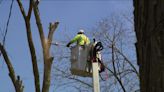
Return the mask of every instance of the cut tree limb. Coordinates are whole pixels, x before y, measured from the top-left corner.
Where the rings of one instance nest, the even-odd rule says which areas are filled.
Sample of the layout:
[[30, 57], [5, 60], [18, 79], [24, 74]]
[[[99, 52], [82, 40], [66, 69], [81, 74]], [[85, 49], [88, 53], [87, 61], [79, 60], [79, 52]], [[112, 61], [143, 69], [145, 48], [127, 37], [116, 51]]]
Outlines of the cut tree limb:
[[17, 92], [23, 92], [24, 85], [23, 87], [22, 82], [20, 79], [20, 76], [19, 79], [17, 78], [16, 77], [14, 69], [11, 62], [10, 63], [10, 59], [9, 59], [6, 51], [2, 44], [0, 42], [0, 50], [4, 58], [6, 64], [8, 68], [9, 72], [10, 79], [11, 79], [16, 91]]

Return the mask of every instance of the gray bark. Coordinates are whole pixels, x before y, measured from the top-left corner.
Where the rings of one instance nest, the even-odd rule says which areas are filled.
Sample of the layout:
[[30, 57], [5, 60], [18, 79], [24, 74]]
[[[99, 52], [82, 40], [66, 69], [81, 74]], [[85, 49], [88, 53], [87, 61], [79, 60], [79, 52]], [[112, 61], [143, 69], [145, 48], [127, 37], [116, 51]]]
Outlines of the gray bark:
[[135, 6], [134, 14], [135, 30], [137, 38], [137, 42], [136, 45], [138, 62], [140, 74], [140, 82], [141, 92], [164, 92], [164, 0], [133, 0], [134, 2], [134, 8]]

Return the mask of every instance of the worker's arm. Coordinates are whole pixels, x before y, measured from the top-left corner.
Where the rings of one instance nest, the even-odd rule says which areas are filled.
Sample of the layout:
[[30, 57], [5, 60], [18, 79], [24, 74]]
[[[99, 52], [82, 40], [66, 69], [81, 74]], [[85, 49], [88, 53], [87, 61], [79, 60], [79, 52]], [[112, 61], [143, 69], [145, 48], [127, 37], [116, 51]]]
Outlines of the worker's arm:
[[70, 42], [70, 44], [71, 44], [78, 41], [80, 39], [80, 35], [76, 35]]
[[80, 37], [80, 35], [76, 35], [67, 45], [68, 48], [70, 45], [71, 44], [78, 41]]

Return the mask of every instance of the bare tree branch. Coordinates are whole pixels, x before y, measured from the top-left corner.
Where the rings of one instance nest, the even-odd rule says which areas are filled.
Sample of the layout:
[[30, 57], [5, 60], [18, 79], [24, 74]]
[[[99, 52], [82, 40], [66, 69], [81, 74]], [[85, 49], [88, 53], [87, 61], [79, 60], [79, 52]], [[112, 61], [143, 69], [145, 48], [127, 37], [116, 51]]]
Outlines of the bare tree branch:
[[54, 32], [56, 29], [59, 23], [60, 22], [56, 22], [54, 23], [50, 23], [50, 25], [48, 37], [48, 43], [49, 41], [48, 49], [49, 49], [51, 45]]
[[77, 78], [73, 77], [71, 77], [73, 76], [69, 74], [64, 71], [61, 70], [57, 68], [55, 68], [56, 70], [60, 72], [64, 75], [65, 75], [67, 76], [63, 76], [68, 79], [74, 80], [88, 86], [89, 87], [91, 87], [92, 89], [93, 86]]
[[[103, 49], [109, 50], [109, 52], [105, 54], [105, 56], [109, 54], [111, 60], [109, 64], [106, 68], [111, 72], [110, 77], [114, 77], [113, 81], [116, 81], [113, 83], [118, 83], [114, 86], [116, 86], [120, 88], [121, 86], [121, 90], [125, 91], [124, 92], [128, 91], [132, 91], [130, 87], [131, 84], [132, 86], [134, 82], [137, 86], [137, 83], [138, 82], [132, 81], [130, 81], [131, 75], [136, 78], [137, 81], [139, 79], [139, 74], [136, 67], [133, 63], [133, 62], [129, 60], [128, 56], [125, 55], [126, 51], [125, 53], [121, 50], [124, 48], [123, 43], [124, 41], [128, 41], [123, 39], [126, 32], [128, 32], [128, 30], [126, 28], [126, 27], [123, 22], [120, 21], [123, 21], [118, 18], [113, 18], [115, 17], [108, 19], [107, 18], [100, 22], [99, 23], [94, 29], [94, 34], [98, 40], [99, 39], [102, 42], [105, 48]], [[126, 85], [125, 85], [126, 83], [131, 83]], [[126, 34], [126, 36], [129, 35], [131, 34]], [[110, 67], [111, 69], [107, 68]], [[132, 88], [133, 90], [135, 89], [133, 88]], [[114, 80], [116, 79], [117, 81]], [[98, 32], [95, 32], [96, 31]], [[138, 79], [137, 78], [138, 76]]]
[[9, 75], [15, 88], [16, 92], [23, 92], [23, 88], [24, 88], [22, 84], [23, 83], [19, 81], [21, 81], [19, 77], [19, 79], [17, 79], [15, 74], [14, 69], [10, 61], [10, 59], [9, 59], [5, 49], [1, 43], [0, 44], [0, 50], [3, 56], [9, 71]]
[[[43, 51], [44, 63], [44, 72], [43, 81], [42, 92], [49, 92], [50, 82], [51, 82], [50, 79], [51, 81], [51, 76], [52, 62], [54, 58], [55, 57], [50, 56], [49, 45], [50, 44], [48, 40], [52, 40], [52, 35], [54, 34], [50, 34], [49, 37], [50, 39], [47, 40], [45, 37], [43, 30], [43, 29], [39, 13], [39, 10], [37, 5], [34, 0], [32, 0], [33, 8], [36, 21], [36, 22], [38, 29], [39, 33], [42, 46]], [[50, 24], [50, 33], [53, 33], [55, 29], [54, 29], [53, 25], [51, 26]], [[56, 27], [58, 26], [56, 25], [55, 25]]]
[[34, 45], [32, 38], [31, 27], [30, 23], [29, 22], [31, 21], [26, 21], [26, 27], [27, 31], [26, 31], [27, 33], [27, 37], [30, 51], [31, 55], [32, 62], [33, 70], [35, 81], [35, 86], [36, 92], [40, 92], [40, 82], [39, 73], [37, 61], [36, 53]]
[[38, 28], [39, 33], [42, 46], [43, 50], [43, 54], [47, 53], [46, 52], [46, 46], [45, 39], [46, 41], [45, 36], [43, 30], [43, 29], [40, 17], [38, 8], [35, 2], [35, 0], [32, 0], [32, 2], [34, 13], [36, 19], [36, 23]]
[[71, 79], [81, 83], [88, 86], [89, 87], [93, 88], [93, 86], [77, 78], [68, 77], [68, 79]]
[[27, 16], [27, 19], [30, 20], [32, 12], [32, 0], [30, 0], [29, 4], [30, 2], [29, 7], [29, 8]]
[[9, 71], [9, 75], [11, 80], [12, 80], [13, 86], [14, 84], [15, 90], [17, 92], [23, 92], [24, 87], [22, 83], [22, 79], [21, 81], [19, 76], [18, 75], [16, 79], [16, 77], [13, 66], [12, 65], [9, 58], [8, 57], [8, 56], [4, 47], [5, 43], [8, 30], [8, 27], [9, 25], [12, 12], [12, 11], [14, 0], [12, 0], [10, 7], [10, 9], [8, 18], [5, 31], [3, 39], [3, 46], [0, 42], [0, 50], [3, 56]]
[[112, 62], [114, 71], [113, 74], [119, 83], [122, 88], [123, 92], [126, 92], [125, 88], [122, 82], [122, 81], [117, 75], [115, 64], [115, 62], [114, 57], [115, 59], [114, 50], [114, 43], [112, 43]]
[[130, 61], [119, 49], [115, 47], [114, 49], [120, 54], [124, 57], [124, 58], [134, 70], [138, 77], [139, 77], [139, 74], [136, 68], [135, 67]]
[[121, 81], [117, 75], [121, 73], [115, 73], [107, 67], [105, 68], [110, 71], [114, 76], [119, 83], [123, 91], [124, 92], [126, 92], [125, 88], [122, 82], [122, 79]]
[[36, 53], [32, 37], [31, 29], [30, 20], [31, 15], [32, 11], [32, 1], [30, 0], [29, 6], [29, 10], [28, 15], [26, 18], [25, 12], [23, 8], [22, 4], [20, 0], [17, 0], [19, 6], [22, 14], [24, 17], [26, 26], [26, 30], [28, 42], [31, 55], [33, 70], [33, 71], [35, 82], [35, 90], [36, 92], [40, 92], [40, 82], [39, 73], [37, 61]]
[[20, 0], [17, 0], [19, 7], [24, 18], [25, 20], [26, 18], [26, 14], [22, 4]]

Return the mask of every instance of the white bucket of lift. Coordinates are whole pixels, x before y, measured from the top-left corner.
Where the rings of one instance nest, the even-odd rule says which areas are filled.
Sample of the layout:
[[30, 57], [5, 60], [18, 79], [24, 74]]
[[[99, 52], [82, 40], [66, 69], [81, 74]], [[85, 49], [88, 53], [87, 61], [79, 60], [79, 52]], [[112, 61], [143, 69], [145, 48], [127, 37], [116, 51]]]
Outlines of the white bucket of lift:
[[87, 71], [90, 69], [91, 69], [91, 61], [90, 64], [87, 62], [87, 58], [88, 60], [90, 46], [85, 46], [85, 47], [77, 45], [71, 48], [71, 60], [70, 58], [71, 64], [71, 69], [70, 70], [73, 75], [76, 75], [84, 77], [92, 77], [92, 73]]

